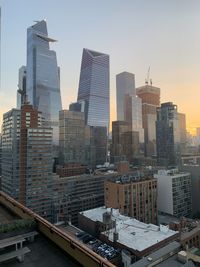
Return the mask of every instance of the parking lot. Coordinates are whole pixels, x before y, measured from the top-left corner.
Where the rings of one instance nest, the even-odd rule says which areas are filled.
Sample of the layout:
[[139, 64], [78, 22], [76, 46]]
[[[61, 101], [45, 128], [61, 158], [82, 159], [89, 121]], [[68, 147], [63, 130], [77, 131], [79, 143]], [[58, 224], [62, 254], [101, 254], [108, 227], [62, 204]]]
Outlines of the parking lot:
[[89, 234], [85, 232], [77, 232], [76, 235], [77, 238], [85, 244], [91, 249], [95, 252], [100, 255], [104, 258], [108, 260], [111, 260], [118, 256], [119, 256], [120, 252], [121, 252], [120, 249], [116, 249], [113, 247], [101, 242], [101, 241], [97, 239]]

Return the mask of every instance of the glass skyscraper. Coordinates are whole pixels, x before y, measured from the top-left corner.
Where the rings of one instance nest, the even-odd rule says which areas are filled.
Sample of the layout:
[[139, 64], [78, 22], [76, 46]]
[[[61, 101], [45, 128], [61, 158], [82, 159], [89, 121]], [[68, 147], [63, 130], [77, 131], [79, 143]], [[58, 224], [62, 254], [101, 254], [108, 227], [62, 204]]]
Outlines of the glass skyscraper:
[[62, 108], [60, 90], [60, 78], [59, 69], [57, 65], [57, 60], [55, 51], [50, 50], [49, 43], [56, 41], [48, 36], [47, 27], [46, 21], [42, 20], [27, 29], [27, 72], [26, 89], [26, 93], [31, 104], [40, 111], [41, 111], [47, 125], [53, 128], [53, 140], [54, 144], [58, 145], [59, 135], [59, 112]]
[[79, 83], [78, 96], [78, 102], [85, 102], [84, 108], [86, 124], [90, 126], [96, 126], [107, 127], [107, 131], [109, 128], [110, 111], [109, 102], [110, 98], [109, 87], [109, 55], [87, 49], [83, 49], [80, 77]]

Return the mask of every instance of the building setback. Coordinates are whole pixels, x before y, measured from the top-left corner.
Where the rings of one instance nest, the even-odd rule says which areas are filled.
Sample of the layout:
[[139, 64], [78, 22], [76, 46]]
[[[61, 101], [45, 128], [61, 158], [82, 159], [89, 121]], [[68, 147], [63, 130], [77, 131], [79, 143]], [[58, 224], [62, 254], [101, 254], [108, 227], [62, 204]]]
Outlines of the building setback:
[[157, 224], [157, 180], [152, 178], [148, 178], [144, 179], [137, 177], [133, 174], [123, 176], [116, 181], [109, 181], [105, 182], [105, 203], [106, 207], [111, 207], [119, 210], [121, 214], [135, 218], [141, 222]]

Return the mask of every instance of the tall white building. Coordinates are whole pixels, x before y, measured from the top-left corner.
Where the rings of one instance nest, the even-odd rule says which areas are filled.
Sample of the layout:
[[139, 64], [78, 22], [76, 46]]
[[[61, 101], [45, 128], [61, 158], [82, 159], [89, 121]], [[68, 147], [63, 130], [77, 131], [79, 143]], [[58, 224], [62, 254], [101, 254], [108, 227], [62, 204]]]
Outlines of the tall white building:
[[179, 217], [183, 216], [186, 217], [190, 216], [192, 211], [191, 190], [191, 176], [189, 172], [179, 172], [178, 169], [173, 169], [169, 170], [159, 170], [157, 174], [154, 174], [154, 178], [157, 178], [158, 196], [158, 211]]

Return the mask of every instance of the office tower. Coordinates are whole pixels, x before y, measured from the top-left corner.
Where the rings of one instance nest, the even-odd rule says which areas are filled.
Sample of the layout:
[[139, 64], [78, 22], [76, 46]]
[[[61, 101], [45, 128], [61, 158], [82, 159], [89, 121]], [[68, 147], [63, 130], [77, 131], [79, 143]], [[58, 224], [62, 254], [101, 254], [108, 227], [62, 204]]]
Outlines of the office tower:
[[158, 179], [157, 180], [158, 188], [158, 210], [164, 213], [172, 215], [179, 217], [186, 217], [190, 216], [192, 211], [191, 190], [191, 177], [190, 173], [186, 172], [179, 172], [178, 169], [173, 169], [171, 170], [159, 170], [157, 174], [154, 174], [154, 178]]
[[110, 110], [109, 103], [110, 99], [109, 84], [109, 55], [87, 49], [83, 49], [81, 68], [80, 75], [78, 94], [78, 99], [77, 97], [78, 102], [83, 101], [86, 103], [84, 109], [86, 120], [86, 125], [92, 126], [96, 126], [107, 127], [107, 133], [109, 128]]
[[117, 100], [117, 118], [120, 122], [124, 120], [128, 122], [130, 126], [130, 131], [135, 131], [139, 132], [139, 139], [140, 143], [144, 143], [144, 131], [142, 127], [142, 108], [141, 99], [136, 96], [135, 85], [135, 78], [134, 74], [126, 72], [122, 72], [116, 76]]
[[26, 95], [26, 67], [24, 66], [22, 66], [19, 70], [18, 82], [17, 99], [17, 109], [21, 109], [21, 105], [24, 103]]
[[145, 156], [149, 157], [156, 154], [156, 110], [160, 105], [160, 88], [147, 84], [146, 85], [136, 88], [136, 92], [139, 98], [140, 97], [142, 101], [142, 123], [144, 130], [144, 141], [145, 143], [144, 148]]
[[142, 126], [142, 102], [140, 98], [134, 94], [135, 95], [130, 95], [126, 94], [124, 98], [124, 113], [125, 121], [127, 121], [129, 123], [131, 132], [132, 131], [134, 131], [139, 133], [139, 143], [142, 144], [144, 143], [144, 130]]
[[181, 154], [184, 154], [186, 147], [186, 118], [185, 114], [181, 113], [178, 113], [178, 121], [179, 125], [180, 137], [180, 144]]
[[85, 113], [76, 111], [63, 110], [59, 112], [59, 163], [62, 164], [73, 162], [80, 163], [85, 163], [85, 121], [84, 114]]
[[52, 189], [52, 129], [42, 125], [43, 115], [26, 102], [21, 108], [21, 110], [14, 109], [4, 114], [3, 119], [2, 144], [2, 190], [45, 218], [51, 220], [51, 209], [52, 201], [51, 203]]
[[132, 163], [134, 159], [134, 158], [138, 157], [139, 153], [139, 133], [134, 131], [132, 131], [131, 132], [129, 123], [125, 121], [113, 121], [112, 124], [112, 134], [111, 155], [111, 161], [114, 162], [118, 162], [125, 159]]
[[152, 223], [157, 224], [157, 180], [149, 177], [144, 178], [137, 177], [133, 175], [124, 176], [119, 179], [115, 181], [106, 181], [104, 186], [105, 194], [105, 207], [111, 207], [117, 209], [124, 215], [136, 218], [136, 219], [146, 223]]
[[117, 75], [116, 76], [116, 96], [117, 104], [116, 102], [117, 112], [117, 119], [118, 121], [122, 121], [125, 120], [124, 113], [124, 99], [125, 95], [132, 95], [134, 94], [135, 86], [135, 78], [134, 74], [127, 72], [123, 72]]
[[41, 111], [44, 118], [47, 126], [53, 128], [53, 141], [55, 145], [58, 145], [59, 135], [59, 112], [62, 108], [61, 102], [60, 87], [60, 72], [57, 63], [56, 54], [54, 50], [50, 50], [49, 43], [51, 42], [55, 42], [55, 40], [49, 37], [47, 31], [47, 26], [46, 21], [42, 20], [27, 29], [27, 70], [26, 91], [29, 100], [33, 107]]
[[169, 102], [161, 104], [161, 107], [157, 108], [156, 134], [157, 150], [157, 160], [159, 165], [161, 165], [169, 167], [176, 166], [179, 164], [180, 156], [180, 132], [179, 128], [178, 117], [177, 106], [175, 105], [171, 102]]

